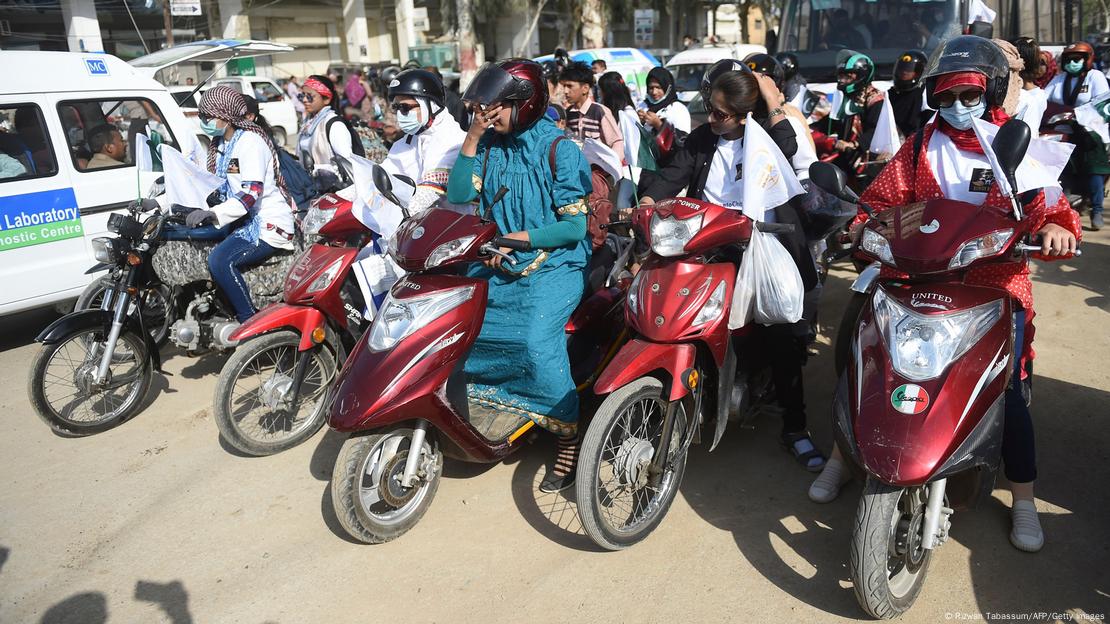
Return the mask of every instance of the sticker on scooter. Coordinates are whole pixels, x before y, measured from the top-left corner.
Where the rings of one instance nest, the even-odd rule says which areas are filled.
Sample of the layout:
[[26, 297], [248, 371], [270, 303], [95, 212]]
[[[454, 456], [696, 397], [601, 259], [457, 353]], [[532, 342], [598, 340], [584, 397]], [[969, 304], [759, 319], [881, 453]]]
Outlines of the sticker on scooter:
[[919, 231], [924, 234], [930, 234], [934, 233], [939, 230], [940, 224], [938, 220], [934, 218], [930, 223], [921, 225], [919, 227]]
[[912, 415], [919, 414], [925, 411], [928, 407], [930, 403], [930, 398], [928, 393], [925, 389], [918, 385], [912, 384], [904, 384], [895, 389], [891, 396], [891, 402], [894, 409], [901, 413]]

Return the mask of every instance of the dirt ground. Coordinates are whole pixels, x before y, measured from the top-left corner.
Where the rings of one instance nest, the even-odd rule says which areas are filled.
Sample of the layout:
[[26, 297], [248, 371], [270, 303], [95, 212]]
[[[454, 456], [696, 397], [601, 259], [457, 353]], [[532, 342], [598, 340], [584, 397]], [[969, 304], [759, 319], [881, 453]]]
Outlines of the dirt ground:
[[[267, 458], [240, 458], [221, 445], [208, 406], [223, 357], [168, 354], [169, 376], [157, 382], [161, 392], [148, 410], [114, 431], [83, 439], [56, 438], [34, 415], [25, 396], [29, 362], [37, 347], [32, 336], [57, 315], [34, 312], [0, 321], [0, 596], [0, 623], [143, 623], [476, 622], [747, 622], [779, 617], [801, 622], [837, 622], [863, 618], [851, 589], [845, 560], [860, 483], [852, 483], [832, 505], [814, 505], [805, 495], [812, 477], [777, 447], [775, 418], [765, 417], [752, 429], [731, 429], [713, 454], [695, 446], [679, 496], [664, 523], [648, 540], [624, 552], [600, 552], [582, 532], [571, 500], [535, 489], [554, 444], [544, 440], [497, 465], [448, 464], [436, 500], [419, 526], [391, 544], [364, 547], [345, 539], [332, 511], [327, 483], [343, 436], [325, 431], [291, 452]], [[1033, 393], [1040, 475], [1037, 491], [1048, 543], [1039, 555], [1022, 554], [1009, 545], [1008, 492], [999, 488], [989, 504], [953, 517], [952, 539], [935, 554], [925, 589], [905, 622], [934, 622], [1023, 617], [1033, 621], [1077, 621], [1110, 613], [1110, 422], [1110, 385], [1105, 368], [1110, 349], [1110, 232], [1087, 233], [1082, 257], [1070, 263], [1035, 266], [1038, 355]], [[825, 336], [805, 372], [811, 429], [827, 451], [830, 442], [831, 348]], [[829, 278], [822, 318], [837, 321], [852, 275], [842, 267]]]

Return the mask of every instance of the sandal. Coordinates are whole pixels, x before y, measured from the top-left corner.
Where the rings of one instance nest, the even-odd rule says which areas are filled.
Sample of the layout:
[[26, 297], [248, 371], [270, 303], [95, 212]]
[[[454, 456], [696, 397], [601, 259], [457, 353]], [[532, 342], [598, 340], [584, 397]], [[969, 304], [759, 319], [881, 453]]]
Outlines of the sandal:
[[781, 446], [793, 455], [796, 461], [810, 472], [816, 473], [821, 472], [825, 465], [827, 459], [815, 446], [807, 431], [795, 432], [797, 433], [784, 434], [780, 439]]

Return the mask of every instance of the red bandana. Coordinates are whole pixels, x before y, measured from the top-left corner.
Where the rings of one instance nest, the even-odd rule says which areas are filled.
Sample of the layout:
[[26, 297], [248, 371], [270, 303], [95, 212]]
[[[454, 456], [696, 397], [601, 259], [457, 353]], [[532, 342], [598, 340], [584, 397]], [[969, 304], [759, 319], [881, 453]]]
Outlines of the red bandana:
[[303, 87], [314, 91], [324, 98], [331, 98], [332, 96], [331, 91], [321, 82], [313, 78], [309, 78], [304, 82]]

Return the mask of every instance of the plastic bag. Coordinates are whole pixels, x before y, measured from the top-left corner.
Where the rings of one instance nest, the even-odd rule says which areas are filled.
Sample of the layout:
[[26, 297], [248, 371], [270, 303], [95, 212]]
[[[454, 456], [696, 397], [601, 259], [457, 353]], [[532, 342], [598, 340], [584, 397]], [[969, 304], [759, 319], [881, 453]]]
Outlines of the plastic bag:
[[753, 227], [752, 237], [743, 258], [737, 279], [729, 325], [730, 330], [742, 326], [750, 320], [766, 325], [798, 322], [802, 316], [804, 299], [804, 289], [801, 277], [792, 257], [774, 235], [764, 233]]

